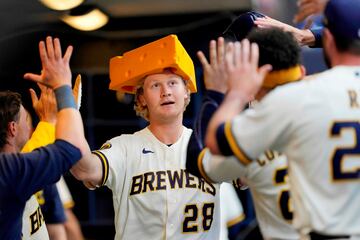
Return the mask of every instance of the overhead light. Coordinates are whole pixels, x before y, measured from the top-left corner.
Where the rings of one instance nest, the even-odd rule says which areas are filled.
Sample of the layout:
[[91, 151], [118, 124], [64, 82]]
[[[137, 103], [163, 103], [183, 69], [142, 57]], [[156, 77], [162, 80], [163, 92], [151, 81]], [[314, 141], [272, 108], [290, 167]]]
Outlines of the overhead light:
[[92, 6], [80, 6], [70, 11], [70, 14], [61, 17], [62, 22], [63, 21], [72, 27], [79, 30], [86, 31], [92, 31], [100, 28], [106, 24], [109, 20], [109, 17], [99, 9]]
[[60, 11], [67, 10], [74, 8], [78, 6], [83, 3], [84, 0], [38, 0], [43, 4], [49, 8], [51, 9]]

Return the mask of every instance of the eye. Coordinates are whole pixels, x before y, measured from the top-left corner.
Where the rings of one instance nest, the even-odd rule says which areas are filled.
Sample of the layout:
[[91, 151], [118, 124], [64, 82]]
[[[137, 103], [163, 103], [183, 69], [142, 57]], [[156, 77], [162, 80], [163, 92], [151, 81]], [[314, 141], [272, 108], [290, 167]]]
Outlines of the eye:
[[155, 88], [159, 87], [159, 84], [158, 83], [154, 83], [150, 86], [153, 88]]

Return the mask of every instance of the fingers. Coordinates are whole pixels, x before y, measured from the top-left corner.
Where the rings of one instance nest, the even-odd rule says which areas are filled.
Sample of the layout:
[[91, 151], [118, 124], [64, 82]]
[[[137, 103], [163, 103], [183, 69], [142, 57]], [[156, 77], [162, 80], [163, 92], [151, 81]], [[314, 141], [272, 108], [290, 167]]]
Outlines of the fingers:
[[54, 47], [53, 41], [52, 37], [48, 36], [46, 39], [46, 44], [47, 56], [49, 59], [53, 59], [55, 58]]
[[60, 40], [57, 38], [55, 38], [54, 41], [54, 49], [55, 47], [54, 51], [55, 57], [56, 59], [60, 59], [62, 57], [62, 53], [61, 49]]
[[38, 101], [39, 101], [36, 93], [33, 89], [29, 89], [30, 94], [32, 102], [32, 105], [34, 109], [36, 108]]
[[45, 82], [44, 83], [40, 75], [30, 73], [26, 73], [23, 77], [25, 78], [23, 79], [30, 80], [39, 84], [43, 85], [47, 87], [51, 88], [53, 87], [49, 84]]
[[215, 64], [216, 66], [217, 60], [217, 55], [216, 42], [215, 40], [211, 40], [209, 46], [209, 52], [210, 64], [213, 65]]
[[217, 60], [219, 64], [223, 64], [224, 62], [225, 51], [225, 47], [224, 38], [223, 37], [219, 37], [217, 43]]
[[267, 74], [272, 70], [272, 66], [269, 64], [268, 64], [261, 66], [258, 70], [258, 72], [262, 79], [264, 79]]
[[71, 56], [73, 51], [73, 47], [72, 46], [68, 46], [68, 47], [63, 58], [63, 59], [65, 63], [69, 63], [70, 61]]
[[234, 43], [230, 42], [232, 43], [227, 44], [226, 48], [225, 57], [225, 65], [228, 70], [231, 71], [234, 69]]
[[37, 83], [37, 84], [43, 94], [44, 91], [45, 93], [48, 88], [45, 86], [39, 83]]
[[244, 39], [243, 41], [242, 39], [241, 46], [241, 58], [242, 64], [248, 64], [250, 59], [250, 43], [248, 39]]
[[197, 54], [198, 58], [201, 63], [204, 69], [205, 68], [209, 65], [209, 64], [203, 52], [202, 51], [198, 51]]
[[39, 82], [39, 84], [42, 80], [41, 75], [29, 73], [27, 73], [23, 75], [24, 79], [30, 80], [35, 82]]
[[47, 65], [48, 59], [47, 53], [44, 41], [40, 41], [39, 44], [39, 51], [40, 57], [42, 64], [42, 66], [46, 66]]
[[250, 49], [251, 47], [250, 59], [249, 59], [251, 66], [256, 67], [257, 69], [259, 57], [259, 48], [257, 44], [255, 43], [251, 43]]

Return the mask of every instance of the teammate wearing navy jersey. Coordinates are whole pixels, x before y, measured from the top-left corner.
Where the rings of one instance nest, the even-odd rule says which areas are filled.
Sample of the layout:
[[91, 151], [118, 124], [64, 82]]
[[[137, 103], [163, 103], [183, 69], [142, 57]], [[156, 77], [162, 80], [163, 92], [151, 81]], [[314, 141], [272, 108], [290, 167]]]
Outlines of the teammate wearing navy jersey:
[[[39, 50], [42, 63], [42, 71], [41, 75], [33, 74], [26, 74], [24, 77], [46, 85], [55, 90], [58, 107], [57, 121], [56, 126], [56, 139], [55, 143], [26, 154], [0, 154], [0, 239], [21, 239], [22, 216], [25, 204], [32, 194], [44, 187], [45, 185], [56, 182], [60, 177], [62, 173], [66, 171], [81, 158], [81, 152], [86, 151], [87, 145], [84, 136], [83, 127], [81, 117], [77, 109], [71, 90], [71, 73], [69, 69], [69, 62], [73, 47], [69, 47], [63, 57], [59, 40], [48, 37], [45, 44], [42, 40], [39, 45]], [[9, 122], [9, 126], [11, 134], [15, 134], [26, 126], [26, 112], [20, 102], [11, 106], [14, 111], [10, 116], [5, 114], [2, 118], [12, 118]], [[43, 217], [39, 214], [33, 218], [40, 218]], [[6, 104], [2, 101], [0, 104]]]

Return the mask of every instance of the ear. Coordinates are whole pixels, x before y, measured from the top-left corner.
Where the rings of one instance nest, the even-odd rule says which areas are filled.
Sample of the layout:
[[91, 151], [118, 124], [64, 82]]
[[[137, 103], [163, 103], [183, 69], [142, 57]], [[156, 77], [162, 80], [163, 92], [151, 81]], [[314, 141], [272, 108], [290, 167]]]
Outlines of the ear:
[[141, 106], [145, 107], [147, 105], [146, 102], [146, 101], [143, 95], [142, 94], [138, 96], [138, 99], [141, 105]]
[[325, 50], [328, 51], [332, 50], [335, 46], [336, 47], [334, 40], [334, 38], [332, 34], [329, 30], [330, 29], [324, 28], [323, 33], [323, 46], [325, 52]]
[[15, 121], [12, 121], [8, 123], [8, 135], [9, 137], [13, 137], [16, 136], [17, 130], [17, 126]]
[[300, 65], [301, 75], [301, 79], [305, 77], [306, 73], [306, 68], [302, 65]]

